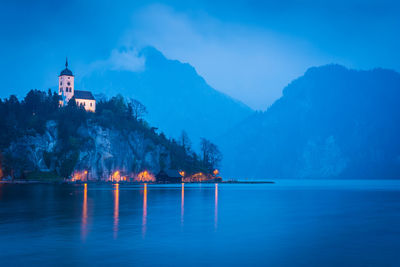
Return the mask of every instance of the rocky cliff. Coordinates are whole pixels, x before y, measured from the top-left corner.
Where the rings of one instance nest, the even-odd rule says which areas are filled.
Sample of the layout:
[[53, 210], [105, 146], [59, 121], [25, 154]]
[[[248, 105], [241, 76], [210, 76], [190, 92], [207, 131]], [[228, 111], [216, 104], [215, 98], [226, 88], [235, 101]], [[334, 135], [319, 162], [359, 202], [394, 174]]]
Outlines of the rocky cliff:
[[170, 169], [183, 170], [187, 173], [204, 172], [210, 171], [213, 166], [206, 166], [186, 143], [182, 144], [173, 139], [169, 139], [162, 133], [158, 133], [156, 128], [150, 126], [134, 111], [134, 107], [121, 96], [98, 102], [96, 113], [87, 112], [73, 103], [65, 107], [59, 108], [57, 104], [57, 96], [49, 92], [48, 94], [36, 90], [29, 93], [21, 103], [15, 96], [0, 102], [0, 127], [6, 131], [0, 131], [0, 164], [4, 176], [16, 178], [25, 178], [35, 172], [47, 172], [63, 178], [84, 177], [95, 180], [106, 180], [115, 174], [132, 178], [145, 171], [151, 174], [156, 174], [162, 169]]
[[[157, 173], [160, 169], [160, 159], [163, 155], [166, 164], [170, 165], [170, 155], [167, 147], [154, 142], [139, 131], [126, 132], [115, 129], [105, 128], [95, 123], [91, 123], [78, 128], [77, 137], [84, 140], [83, 145], [79, 147], [78, 151], [71, 151], [65, 158], [73, 160], [74, 154], [77, 156], [76, 161], [73, 167], [73, 172], [88, 171], [88, 175], [89, 179], [102, 180], [106, 179], [116, 171], [132, 176], [146, 169], [153, 173]], [[59, 154], [58, 137], [58, 129], [56, 121], [47, 121], [45, 133], [28, 136], [24, 136], [11, 143], [11, 145], [4, 151], [15, 160], [19, 162], [24, 162], [14, 175], [21, 176], [23, 172], [39, 170], [42, 171], [54, 171], [61, 174], [62, 163], [65, 163], [65, 159], [61, 159], [56, 155]]]

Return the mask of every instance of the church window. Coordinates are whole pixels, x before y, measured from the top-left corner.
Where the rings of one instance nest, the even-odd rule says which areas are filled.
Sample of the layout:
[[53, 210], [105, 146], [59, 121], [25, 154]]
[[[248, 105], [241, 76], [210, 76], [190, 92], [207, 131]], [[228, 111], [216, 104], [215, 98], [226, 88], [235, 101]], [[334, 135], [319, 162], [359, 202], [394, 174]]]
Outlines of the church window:
[[69, 87], [70, 83], [70, 82], [68, 82], [67, 84]]
[[92, 107], [92, 103], [90, 103], [90, 107]]
[[62, 85], [62, 81], [61, 80], [60, 85]]

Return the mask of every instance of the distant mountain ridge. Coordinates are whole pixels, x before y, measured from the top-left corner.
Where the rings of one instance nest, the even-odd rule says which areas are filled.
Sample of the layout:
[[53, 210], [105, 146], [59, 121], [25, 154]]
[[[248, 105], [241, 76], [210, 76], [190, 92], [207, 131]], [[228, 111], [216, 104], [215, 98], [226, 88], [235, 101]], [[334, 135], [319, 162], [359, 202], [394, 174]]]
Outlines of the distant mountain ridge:
[[212, 139], [222, 134], [253, 112], [248, 106], [210, 87], [201, 76], [199, 76], [193, 67], [175, 60], [166, 59], [159, 51], [152, 47], [147, 47], [140, 51], [140, 55], [145, 57], [145, 70], [136, 72], [115, 70], [110, 70], [94, 72], [82, 79], [81, 83], [84, 88], [96, 88], [96, 92], [102, 92], [108, 95], [119, 93], [126, 97], [133, 97], [143, 103], [148, 109], [147, 120], [154, 125], [156, 125], [169, 136], [178, 137], [183, 129], [188, 133], [193, 142], [198, 142], [199, 137], [204, 137]]
[[224, 174], [232, 177], [260, 179], [281, 178], [376, 178], [400, 178], [400, 74], [390, 70], [376, 69], [369, 71], [350, 70], [338, 65], [326, 65], [326, 66], [310, 68], [303, 76], [295, 80], [284, 89], [282, 97], [278, 100], [265, 112], [257, 112], [237, 125], [220, 138], [218, 142], [221, 146], [224, 157], [223, 166]]

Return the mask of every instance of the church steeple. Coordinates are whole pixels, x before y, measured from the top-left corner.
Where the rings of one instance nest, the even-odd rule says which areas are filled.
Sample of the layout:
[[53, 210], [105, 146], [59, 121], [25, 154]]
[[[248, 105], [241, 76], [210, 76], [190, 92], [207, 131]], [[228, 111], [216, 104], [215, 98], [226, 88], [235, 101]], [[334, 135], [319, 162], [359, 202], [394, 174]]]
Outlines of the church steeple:
[[69, 76], [73, 76], [73, 74], [71, 70], [69, 69], [68, 68], [68, 59], [66, 56], [65, 68], [62, 72], [61, 70], [60, 76], [66, 75]]
[[68, 67], [68, 58], [66, 57], [65, 65], [65, 69], [61, 71], [60, 75], [59, 76], [59, 95], [64, 99], [62, 100], [63, 104], [61, 105], [66, 105], [70, 99], [74, 96], [75, 92], [74, 87], [74, 77], [72, 72]]

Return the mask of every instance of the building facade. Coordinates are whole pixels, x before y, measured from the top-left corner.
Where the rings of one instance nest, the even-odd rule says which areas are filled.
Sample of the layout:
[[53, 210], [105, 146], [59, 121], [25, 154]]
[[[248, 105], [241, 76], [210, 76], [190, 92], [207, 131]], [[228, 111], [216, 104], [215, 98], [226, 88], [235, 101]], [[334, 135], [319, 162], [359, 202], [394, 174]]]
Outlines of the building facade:
[[59, 100], [60, 106], [67, 105], [71, 99], [75, 101], [77, 105], [83, 107], [86, 111], [95, 112], [96, 108], [96, 101], [91, 92], [89, 91], [75, 90], [74, 85], [74, 76], [72, 72], [68, 67], [68, 62], [67, 59], [65, 64], [66, 68], [62, 70], [59, 76], [59, 90], [60, 102]]

